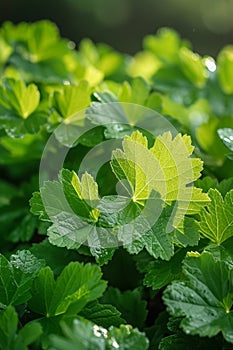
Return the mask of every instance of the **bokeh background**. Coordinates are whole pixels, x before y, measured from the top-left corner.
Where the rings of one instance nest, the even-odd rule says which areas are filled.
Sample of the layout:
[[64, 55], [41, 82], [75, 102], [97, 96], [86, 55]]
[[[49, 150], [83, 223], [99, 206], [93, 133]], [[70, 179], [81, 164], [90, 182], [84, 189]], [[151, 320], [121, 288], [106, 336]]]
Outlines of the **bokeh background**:
[[233, 35], [233, 0], [0, 0], [0, 22], [2, 23], [7, 20], [17, 23], [21, 21], [28, 21], [30, 22], [41, 19], [50, 19], [57, 24], [60, 29], [62, 36], [69, 38], [78, 44], [81, 39], [85, 37], [89, 37], [96, 42], [104, 42], [109, 44], [119, 51], [129, 53], [134, 53], [141, 49], [142, 39], [145, 35], [155, 33], [159, 27], [167, 26], [176, 29], [182, 37], [191, 41], [193, 46], [194, 51], [204, 54], [216, 55], [224, 45], [232, 43]]

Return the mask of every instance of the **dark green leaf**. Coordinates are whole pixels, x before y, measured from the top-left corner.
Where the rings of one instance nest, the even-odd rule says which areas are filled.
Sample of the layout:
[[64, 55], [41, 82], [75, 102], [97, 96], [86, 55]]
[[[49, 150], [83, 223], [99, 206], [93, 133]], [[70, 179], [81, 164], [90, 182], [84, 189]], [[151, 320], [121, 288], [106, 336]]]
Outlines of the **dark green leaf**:
[[233, 318], [231, 308], [233, 304], [232, 294], [233, 292], [233, 278], [232, 269], [223, 261], [215, 261], [213, 257], [210, 253], [205, 252], [200, 255], [198, 254], [191, 255], [184, 260], [183, 267], [184, 280], [179, 282], [173, 282], [166, 290], [163, 297], [165, 303], [168, 307], [168, 311], [173, 315], [183, 317], [181, 324], [182, 329], [188, 334], [212, 337], [222, 332], [225, 339], [229, 342], [233, 343], [233, 333], [232, 328]]

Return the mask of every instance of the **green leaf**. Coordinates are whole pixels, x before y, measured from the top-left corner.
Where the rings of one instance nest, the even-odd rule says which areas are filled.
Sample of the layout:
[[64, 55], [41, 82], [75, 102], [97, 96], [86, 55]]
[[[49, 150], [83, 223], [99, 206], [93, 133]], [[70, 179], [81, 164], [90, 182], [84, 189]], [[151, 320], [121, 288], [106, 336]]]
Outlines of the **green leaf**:
[[90, 93], [91, 93], [89, 85], [87, 81], [81, 81], [77, 86], [71, 85], [64, 85], [61, 90], [55, 92], [54, 96], [55, 102], [55, 106], [57, 109], [60, 115], [65, 119], [74, 115], [85, 108], [90, 104]]
[[182, 316], [181, 326], [187, 335], [188, 334], [212, 337], [221, 332], [222, 332], [225, 339], [229, 342], [233, 343], [233, 334], [231, 325], [233, 321], [231, 308], [233, 304], [232, 296], [233, 288], [233, 280], [232, 269], [223, 261], [215, 261], [213, 257], [210, 253], [205, 252], [200, 255], [196, 255], [192, 256], [192, 254], [184, 260], [183, 267], [184, 280], [179, 282], [173, 282], [166, 290], [164, 294], [163, 299], [170, 313], [175, 316]]
[[3, 311], [0, 311], [0, 336], [1, 340], [0, 347], [1, 350], [27, 350], [29, 345], [33, 343], [42, 333], [42, 329], [38, 322], [32, 322], [27, 324], [17, 332], [18, 316], [15, 310], [12, 306], [8, 306], [8, 308]]
[[206, 248], [205, 246], [205, 251], [210, 252], [213, 256], [216, 261], [225, 261], [225, 263], [229, 265], [230, 269], [231, 268], [233, 267], [233, 258], [232, 254], [233, 246], [233, 237], [231, 237], [219, 245], [212, 243], [214, 244], [209, 244]]
[[207, 176], [203, 178], [196, 181], [195, 183], [197, 186], [198, 187], [202, 188], [204, 192], [208, 192], [210, 188], [215, 188], [220, 192], [223, 197], [232, 189], [233, 189], [233, 177], [228, 178], [223, 180], [220, 182], [215, 178], [214, 178]]
[[40, 271], [38, 276], [34, 282], [32, 292], [32, 297], [29, 302], [29, 305], [32, 310], [47, 317], [52, 317], [66, 313], [74, 315], [82, 309], [88, 302], [96, 299], [102, 295], [106, 287], [106, 283], [101, 280], [101, 272], [99, 267], [88, 264], [84, 265], [77, 262], [70, 262], [63, 270], [55, 282], [52, 270], [48, 266]]
[[138, 52], [134, 57], [130, 63], [128, 70], [129, 75], [133, 77], [143, 76], [144, 77], [148, 79], [150, 79], [156, 72], [159, 68], [161, 65], [161, 63], [157, 57], [152, 53], [148, 51], [141, 51], [143, 52]]
[[80, 181], [75, 171], [71, 172], [69, 170], [63, 169], [61, 176], [65, 195], [71, 207], [78, 215], [83, 217], [89, 219], [94, 222], [98, 220], [99, 211], [95, 208], [98, 206], [99, 199], [98, 190], [98, 185], [94, 180], [92, 176], [87, 173], [83, 174]]
[[200, 145], [206, 153], [210, 155], [217, 160], [217, 164], [221, 165], [225, 159], [226, 155], [229, 151], [229, 150], [223, 143], [219, 137], [218, 132], [219, 129], [228, 128], [233, 128], [233, 118], [226, 116], [222, 116], [222, 118], [211, 117], [208, 122], [201, 125], [197, 131], [197, 139]]
[[224, 200], [218, 190], [214, 189], [210, 189], [208, 193], [211, 200], [211, 203], [207, 207], [202, 209], [200, 213], [200, 232], [203, 236], [208, 238], [213, 242], [219, 245], [233, 235], [232, 229], [233, 221], [232, 204], [233, 206], [233, 190], [230, 191], [225, 195]]
[[197, 224], [194, 220], [190, 218], [185, 218], [180, 222], [178, 227], [170, 226], [170, 223], [173, 219], [173, 207], [167, 207], [164, 208], [158, 219], [150, 229], [146, 233], [142, 238], [146, 249], [149, 253], [151, 255], [156, 258], [160, 258], [163, 260], [169, 260], [174, 254], [174, 245], [176, 244], [185, 247], [189, 245], [197, 245], [199, 239], [198, 228]]
[[10, 204], [11, 199], [15, 196], [16, 191], [16, 187], [13, 185], [5, 181], [1, 180], [0, 185], [0, 207], [3, 207]]
[[31, 24], [28, 33], [27, 43], [28, 49], [30, 53], [29, 59], [33, 62], [38, 62], [45, 61], [52, 58], [61, 58], [66, 53], [68, 48], [65, 40], [61, 39], [59, 36], [58, 27], [57, 29], [56, 25], [46, 20], [42, 20]]
[[30, 241], [38, 225], [38, 221], [37, 218], [30, 213], [29, 213], [25, 216], [24, 216], [22, 220], [9, 235], [8, 238], [11, 242], [20, 242], [18, 241], [25, 242]]
[[0, 63], [1, 65], [5, 64], [5, 63], [8, 59], [12, 52], [12, 47], [6, 42], [2, 36], [0, 38], [0, 46], [1, 54]]
[[185, 256], [187, 249], [179, 249], [169, 261], [160, 260], [160, 259], [156, 260], [152, 260], [143, 268], [146, 272], [144, 279], [144, 285], [151, 287], [155, 290], [159, 290], [173, 281], [180, 278], [182, 274], [181, 263]]
[[132, 191], [132, 197], [134, 201], [139, 203], [148, 198], [151, 191], [154, 190], [160, 193], [162, 199], [169, 203], [169, 202], [177, 200], [179, 204], [180, 211], [189, 214], [193, 214], [198, 212], [202, 206], [206, 204], [209, 200], [206, 194], [201, 193], [201, 190], [194, 187], [187, 187], [187, 185], [199, 178], [202, 167], [202, 162], [197, 158], [189, 158], [193, 151], [190, 137], [186, 135], [182, 137], [179, 133], [173, 140], [170, 132], [165, 133], [161, 136], [158, 136], [152, 148], [148, 149], [147, 139], [138, 130], [130, 136], [126, 136], [123, 141], [123, 150], [117, 150], [113, 152], [112, 161], [112, 167], [114, 172], [119, 180], [126, 179], [130, 184]]
[[134, 327], [139, 327], [137, 328], [142, 329], [146, 321], [147, 313], [146, 307], [147, 305], [146, 301], [142, 299], [141, 295], [141, 291], [139, 289], [129, 290], [122, 293], [119, 289], [110, 287], [105, 293], [101, 300], [105, 303], [110, 304], [116, 307], [121, 313], [122, 317], [126, 320], [128, 324], [130, 324]]
[[194, 53], [190, 50], [184, 47], [180, 49], [179, 54], [180, 65], [181, 69], [183, 72], [192, 83], [199, 88], [203, 88], [206, 82], [207, 75], [206, 70], [204, 63], [202, 59], [199, 55]]
[[60, 248], [53, 245], [49, 243], [48, 239], [44, 239], [41, 243], [33, 244], [31, 248], [30, 249], [31, 253], [38, 258], [44, 259], [46, 263], [53, 271], [56, 276], [60, 274], [63, 268], [67, 265], [72, 261], [78, 261], [82, 258], [81, 257], [76, 251], [72, 251], [65, 248]]
[[61, 173], [58, 181], [47, 181], [44, 186], [40, 190], [40, 194], [36, 192], [30, 202], [31, 210], [34, 214], [39, 215], [41, 219], [50, 221], [54, 224], [47, 231], [50, 243], [62, 247], [66, 247], [69, 249], [76, 249], [86, 242], [90, 247], [93, 256], [102, 264], [106, 263], [113, 255], [114, 251], [117, 246], [117, 237], [110, 231], [106, 228], [97, 226], [99, 214], [99, 210], [97, 207], [99, 202], [98, 187], [91, 175], [85, 173], [80, 180], [74, 171], [63, 169]]
[[221, 139], [227, 148], [229, 148], [233, 153], [233, 129], [229, 128], [224, 128], [222, 129], [218, 129], [218, 134]]
[[19, 334], [18, 338], [16, 342], [18, 348], [21, 344], [27, 346], [34, 342], [36, 340], [37, 340], [40, 335], [42, 335], [42, 330], [41, 325], [37, 322], [33, 322], [35, 321], [28, 323], [21, 329], [20, 329], [18, 334]]
[[226, 94], [232, 94], [233, 92], [233, 84], [232, 80], [233, 74], [233, 47], [232, 45], [228, 45], [223, 48], [220, 52], [217, 59], [218, 75], [221, 86], [223, 90]]
[[12, 306], [7, 306], [9, 307], [4, 310], [0, 312], [0, 330], [1, 342], [0, 347], [2, 350], [5, 349], [11, 349], [14, 342], [15, 336], [17, 331], [18, 317], [18, 316], [15, 310]]
[[124, 319], [120, 317], [122, 312], [112, 305], [114, 305], [114, 303], [105, 304], [101, 304], [96, 301], [88, 303], [82, 310], [81, 309], [80, 316], [81, 316], [90, 321], [91, 321], [99, 326], [106, 328], [109, 328], [110, 326], [114, 326], [116, 327], [122, 324], [126, 323]]
[[161, 28], [158, 32], [156, 36], [154, 36], [150, 35], [145, 37], [144, 40], [143, 45], [145, 49], [152, 52], [162, 61], [172, 62], [176, 62], [179, 50], [182, 43], [177, 33], [173, 29], [165, 28]]
[[24, 81], [9, 79], [5, 79], [0, 87], [0, 105], [7, 110], [11, 111], [22, 118], [26, 119], [35, 111], [39, 104], [40, 98], [40, 94], [38, 90], [36, 85], [32, 84], [25, 86]]
[[191, 349], [191, 347], [195, 349], [210, 349], [210, 348], [214, 350], [224, 349], [221, 340], [212, 339], [206, 338], [201, 338], [192, 336], [188, 336], [183, 334], [174, 334], [166, 337], [161, 340], [159, 344], [159, 350], [186, 350]]
[[69, 349], [90, 350], [113, 350], [117, 348], [127, 350], [147, 350], [149, 344], [147, 339], [142, 332], [141, 334], [137, 329], [133, 329], [130, 325], [125, 326], [123, 325], [118, 328], [112, 327], [108, 330], [104, 328], [97, 326], [90, 322], [85, 322], [79, 319], [75, 319], [71, 328], [67, 326], [64, 322], [60, 323], [65, 337], [57, 336], [52, 336], [51, 339], [53, 349], [60, 350]]
[[22, 250], [24, 251], [19, 251], [15, 254], [11, 255], [10, 262], [2, 255], [0, 255], [0, 269], [1, 273], [0, 288], [0, 302], [3, 308], [10, 304], [14, 305], [18, 305], [26, 302], [31, 296], [31, 287], [34, 279], [40, 269], [43, 265], [43, 263], [32, 255], [28, 250]]
[[[129, 350], [133, 348], [135, 350], [144, 350], [148, 349], [149, 345], [149, 343], [147, 339], [144, 334], [145, 333], [141, 333], [136, 329], [138, 328], [134, 329], [129, 325], [125, 326], [121, 325], [119, 329], [117, 328], [111, 327], [109, 330], [109, 337], [111, 337], [109, 341], [109, 349], [113, 349], [117, 346], [115, 345], [119, 343], [119, 348], [123, 348], [124, 349]], [[115, 341], [114, 340], [116, 340], [116, 344]]]

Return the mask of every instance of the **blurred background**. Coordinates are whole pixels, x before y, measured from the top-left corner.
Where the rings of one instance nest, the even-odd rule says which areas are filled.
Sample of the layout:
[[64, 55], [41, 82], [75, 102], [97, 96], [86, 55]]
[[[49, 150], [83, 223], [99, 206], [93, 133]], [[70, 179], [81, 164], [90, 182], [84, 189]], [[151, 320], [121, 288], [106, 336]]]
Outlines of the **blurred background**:
[[0, 23], [9, 20], [15, 23], [22, 21], [28, 21], [30, 22], [41, 19], [49, 19], [56, 23], [60, 29], [61, 35], [72, 40], [78, 44], [82, 38], [88, 37], [97, 42], [104, 42], [110, 45], [119, 51], [132, 54], [141, 49], [142, 39], [146, 34], [154, 34], [159, 27], [166, 26], [176, 29], [182, 37], [191, 41], [193, 46], [194, 51], [204, 54], [216, 55], [224, 45], [232, 43], [233, 35], [233, 0], [113, 0], [0, 0]]

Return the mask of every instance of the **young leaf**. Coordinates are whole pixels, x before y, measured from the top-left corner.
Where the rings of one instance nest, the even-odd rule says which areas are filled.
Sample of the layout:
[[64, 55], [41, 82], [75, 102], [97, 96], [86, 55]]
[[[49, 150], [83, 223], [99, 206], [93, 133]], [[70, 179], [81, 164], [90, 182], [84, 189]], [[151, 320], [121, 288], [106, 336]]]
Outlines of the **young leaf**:
[[221, 332], [227, 341], [233, 343], [233, 333], [231, 325], [233, 321], [233, 317], [231, 309], [233, 302], [232, 298], [233, 288], [233, 278], [232, 269], [223, 261], [215, 261], [213, 257], [210, 253], [205, 252], [200, 255], [192, 256], [192, 254], [184, 260], [183, 267], [184, 280], [179, 282], [173, 282], [165, 291], [163, 299], [168, 308], [168, 310], [173, 316], [183, 317], [181, 324], [182, 329], [188, 334], [212, 337]]
[[206, 82], [207, 75], [206, 72], [206, 68], [202, 59], [198, 54], [194, 53], [190, 50], [185, 47], [184, 47], [180, 49], [179, 53], [180, 67], [183, 72], [192, 83], [199, 88], [203, 88]]
[[61, 178], [64, 190], [65, 195], [72, 209], [80, 216], [90, 220], [94, 222], [98, 220], [99, 212], [97, 208], [99, 200], [98, 190], [98, 186], [92, 177], [92, 176], [87, 173], [83, 174], [80, 182], [76, 173], [73, 170], [72, 172], [66, 169], [62, 170]]
[[63, 270], [55, 282], [52, 270], [48, 267], [41, 270], [33, 285], [32, 293], [32, 297], [29, 302], [29, 305], [32, 310], [47, 317], [52, 317], [66, 313], [74, 315], [82, 309], [87, 303], [100, 297], [103, 293], [106, 287], [106, 283], [101, 280], [101, 272], [99, 267], [88, 264], [84, 265], [77, 262], [70, 262]]
[[224, 47], [220, 52], [217, 59], [218, 72], [218, 76], [221, 86], [223, 90], [226, 94], [232, 94], [233, 90], [233, 85], [232, 81], [233, 73], [233, 49], [232, 45], [227, 45], [229, 46]]
[[123, 141], [123, 151], [119, 150], [114, 151], [111, 164], [114, 172], [119, 180], [125, 179], [130, 183], [132, 192], [132, 197], [134, 201], [139, 203], [148, 198], [152, 190], [158, 191], [165, 202], [178, 201], [179, 215], [199, 213], [201, 207], [206, 204], [209, 200], [208, 196], [195, 187], [187, 186], [200, 177], [200, 172], [202, 169], [202, 162], [196, 158], [190, 158], [193, 151], [193, 147], [189, 136], [181, 136], [179, 133], [173, 140], [170, 132], [165, 133], [161, 136], [158, 136], [152, 148], [148, 149], [147, 139], [138, 130], [130, 136], [126, 136]]
[[2, 84], [0, 88], [0, 105], [7, 110], [11, 111], [22, 118], [27, 119], [35, 110], [38, 107], [40, 99], [40, 94], [35, 84], [31, 84], [26, 87], [23, 81], [21, 80], [5, 79]]
[[77, 86], [71, 85], [64, 85], [62, 89], [55, 93], [54, 97], [55, 101], [55, 107], [56, 107], [58, 111], [64, 119], [71, 117], [76, 113], [82, 110], [87, 107], [90, 103], [90, 92], [91, 94], [90, 88], [87, 81], [81, 81]]
[[230, 191], [225, 195], [224, 200], [220, 193], [217, 189], [210, 189], [208, 193], [211, 200], [210, 204], [205, 208], [202, 209], [200, 213], [200, 232], [203, 236], [208, 238], [213, 242], [219, 245], [233, 235], [232, 229], [233, 225], [233, 214], [232, 210], [233, 200], [233, 190]]
[[146, 36], [144, 39], [143, 45], [145, 49], [152, 52], [163, 62], [176, 62], [178, 57], [178, 53], [180, 48], [182, 44], [181, 40], [177, 32], [172, 29], [167, 28], [165, 27], [166, 28], [162, 28], [156, 33], [158, 34], [151, 36], [153, 35]]

